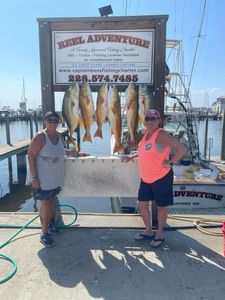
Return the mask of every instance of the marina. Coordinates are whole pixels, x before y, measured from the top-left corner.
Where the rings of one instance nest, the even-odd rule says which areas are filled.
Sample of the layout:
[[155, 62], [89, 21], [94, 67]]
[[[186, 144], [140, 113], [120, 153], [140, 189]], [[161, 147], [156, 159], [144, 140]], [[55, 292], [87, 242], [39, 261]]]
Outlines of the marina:
[[[105, 299], [109, 300], [140, 299], [223, 299], [225, 292], [224, 281], [225, 261], [225, 164], [224, 155], [225, 124], [222, 95], [212, 106], [213, 110], [194, 110], [191, 101], [190, 90], [198, 42], [201, 32], [200, 28], [190, 77], [187, 82], [180, 61], [177, 65], [180, 69], [174, 70], [168, 59], [167, 47], [177, 50], [183, 44], [181, 40], [167, 40], [166, 31], [168, 15], [119, 16], [107, 17], [113, 11], [106, 13], [100, 11], [102, 17], [38, 18], [41, 84], [41, 112], [38, 117], [35, 109], [17, 119], [5, 110], [0, 111], [0, 227], [1, 233], [0, 252], [1, 264], [0, 285], [0, 296], [2, 300], [19, 299]], [[174, 205], [169, 208], [164, 232], [160, 236], [160, 208], [154, 201], [149, 204], [151, 214], [150, 221], [153, 231], [151, 236], [142, 234], [143, 240], [135, 239], [146, 229], [137, 206], [137, 197], [140, 181], [138, 157], [126, 163], [120, 159], [126, 154], [136, 154], [138, 145], [146, 129], [153, 133], [147, 122], [154, 122], [158, 127], [163, 126], [167, 131], [168, 145], [147, 144], [144, 150], [150, 150], [157, 157], [159, 152], [167, 152], [166, 156], [160, 155], [159, 168], [171, 167], [171, 188], [174, 173], [173, 191]], [[61, 146], [60, 170], [64, 170], [64, 184], [59, 195], [59, 206], [55, 207], [54, 225], [59, 229], [52, 241], [48, 229], [50, 220], [43, 218], [42, 204], [31, 196], [31, 176], [33, 187], [41, 187], [41, 172], [37, 166], [37, 156], [47, 143]], [[47, 131], [55, 137], [54, 144], [49, 135], [35, 154], [29, 156], [32, 175], [28, 170], [27, 152], [30, 141], [36, 132], [43, 128], [43, 114]], [[63, 156], [63, 145], [56, 131], [59, 119], [56, 110], [56, 95], [59, 91], [64, 93], [61, 102], [59, 132], [64, 140], [64, 146], [73, 150], [74, 157]], [[46, 152], [40, 169], [44, 171], [48, 158], [52, 165], [43, 172], [46, 183], [48, 178], [54, 179], [57, 172], [48, 173], [57, 165], [58, 157]], [[23, 90], [20, 105], [26, 111], [25, 83], [23, 79]], [[176, 138], [185, 145], [177, 158]], [[156, 109], [156, 113], [146, 117], [149, 109]], [[46, 247], [41, 246], [39, 235], [42, 227], [41, 241]], [[79, 151], [89, 155], [79, 156]], [[46, 249], [54, 245], [56, 240], [56, 247]], [[50, 120], [47, 116], [56, 117]], [[204, 17], [205, 1], [202, 17]]]
[[[15, 159], [17, 158], [13, 155], [12, 160], [12, 167], [11, 174], [9, 173], [8, 162], [7, 160], [0, 161], [1, 170], [4, 170], [1, 174], [1, 189], [2, 193], [0, 207], [0, 211], [5, 211], [4, 206], [7, 211], [15, 211], [19, 210], [26, 211], [33, 211], [33, 201], [30, 192], [30, 186], [25, 186], [26, 177], [21, 177], [22, 181], [18, 179], [17, 165]], [[107, 122], [104, 126], [104, 130], [105, 142], [100, 139], [94, 139], [93, 144], [89, 143], [81, 143], [81, 151], [88, 153], [92, 156], [96, 157], [97, 156], [101, 157], [110, 155], [111, 150], [110, 145], [110, 130], [109, 125]], [[110, 199], [108, 198], [103, 201], [96, 197], [95, 204], [87, 197], [82, 200], [74, 200], [62, 197], [62, 203], [66, 202], [71, 203], [75, 202], [81, 212], [112, 212]], [[223, 168], [223, 162], [219, 161], [221, 145], [222, 123], [221, 121], [209, 121], [209, 130], [208, 134], [209, 138], [213, 137], [213, 146], [211, 150], [211, 159], [217, 160], [219, 166]], [[20, 121], [10, 123], [12, 144], [19, 140], [29, 138], [30, 131], [28, 123]], [[198, 125], [198, 130], [199, 142], [201, 151], [204, 151], [204, 131], [205, 123], [201, 120]], [[5, 126], [4, 124], [0, 126], [0, 134], [2, 137], [1, 141], [6, 144]], [[92, 129], [93, 134], [96, 129], [95, 123]], [[40, 130], [42, 123], [38, 123], [38, 127]], [[81, 128], [81, 135], [83, 135], [83, 128]], [[21, 128], [17, 131], [13, 128]], [[105, 200], [108, 204], [103, 204]], [[132, 200], [132, 204], [136, 201]], [[20, 196], [18, 199], [18, 192]], [[129, 207], [128, 203], [126, 206]]]

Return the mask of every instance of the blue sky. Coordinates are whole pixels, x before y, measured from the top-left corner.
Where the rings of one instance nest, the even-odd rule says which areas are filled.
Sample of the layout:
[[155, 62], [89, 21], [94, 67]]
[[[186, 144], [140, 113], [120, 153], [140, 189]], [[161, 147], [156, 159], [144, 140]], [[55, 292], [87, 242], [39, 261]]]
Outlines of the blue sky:
[[[196, 42], [196, 36], [199, 31], [204, 0], [113, 0], [109, 1], [101, 0], [72, 1], [68, 0], [64, 1], [58, 0], [14, 0], [8, 1], [4, 0], [0, 0], [1, 5], [0, 16], [0, 32], [1, 40], [0, 45], [1, 49], [0, 56], [0, 107], [7, 105], [17, 109], [21, 98], [23, 77], [25, 79], [27, 106], [35, 108], [41, 103], [40, 71], [39, 56], [39, 42], [37, 18], [62, 17], [95, 17], [99, 16], [98, 8], [111, 4], [113, 11], [113, 16], [123, 16], [127, 13], [128, 16], [145, 15], [169, 15], [169, 19], [167, 23], [167, 39], [183, 39], [184, 61], [184, 73], [190, 75]], [[194, 106], [210, 105], [218, 96], [225, 96], [225, 61], [224, 57], [225, 41], [225, 32], [224, 34], [225, 22], [224, 14], [225, 8], [225, 0], [208, 0], [202, 30], [203, 37], [200, 40], [194, 72], [191, 85], [191, 99]], [[63, 93], [57, 93], [56, 100], [56, 108], [60, 110]]]

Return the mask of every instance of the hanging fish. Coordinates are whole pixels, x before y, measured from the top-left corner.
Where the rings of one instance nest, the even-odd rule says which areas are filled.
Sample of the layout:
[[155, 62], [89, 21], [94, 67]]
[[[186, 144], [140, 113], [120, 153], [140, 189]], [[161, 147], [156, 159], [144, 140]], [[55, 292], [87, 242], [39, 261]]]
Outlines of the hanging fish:
[[139, 121], [142, 122], [143, 126], [145, 123], [145, 112], [150, 109], [153, 108], [154, 104], [154, 96], [152, 92], [151, 92], [146, 84], [140, 84], [139, 86], [138, 95], [139, 113]]
[[115, 139], [115, 144], [114, 148], [113, 153], [119, 152], [123, 152], [123, 147], [121, 143], [122, 122], [121, 113], [121, 103], [120, 98], [117, 87], [115, 85], [109, 87], [108, 101], [109, 111], [109, 119], [111, 126], [111, 134], [113, 134]]
[[107, 83], [104, 83], [99, 89], [97, 98], [96, 111], [95, 115], [96, 121], [98, 127], [94, 135], [94, 137], [98, 137], [103, 138], [102, 128], [105, 121], [107, 109], [107, 103], [108, 91], [108, 87]]
[[74, 145], [75, 150], [78, 151], [78, 148], [72, 136], [74, 132], [77, 127], [81, 122], [79, 107], [79, 87], [78, 83], [73, 83], [66, 91], [63, 98], [62, 109], [62, 117], [65, 121], [69, 130], [69, 138], [70, 142]]
[[131, 81], [128, 87], [125, 92], [126, 98], [125, 108], [126, 112], [128, 128], [130, 139], [130, 148], [131, 150], [136, 148], [137, 145], [136, 140], [136, 136], [138, 125], [138, 96], [136, 88], [134, 83], [132, 82]]
[[91, 126], [93, 123], [93, 119], [92, 119], [94, 112], [94, 105], [92, 95], [92, 93], [88, 82], [83, 82], [81, 86], [80, 93], [79, 102], [83, 124], [85, 128], [85, 134], [83, 138], [83, 142], [88, 141], [92, 143], [91, 132], [90, 134]]

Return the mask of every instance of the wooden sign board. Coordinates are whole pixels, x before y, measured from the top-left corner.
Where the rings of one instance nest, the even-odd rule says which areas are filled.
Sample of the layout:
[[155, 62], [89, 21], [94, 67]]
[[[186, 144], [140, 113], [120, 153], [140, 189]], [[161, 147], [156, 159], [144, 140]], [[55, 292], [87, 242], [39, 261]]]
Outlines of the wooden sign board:
[[149, 85], [160, 103], [160, 107], [163, 112], [164, 98], [165, 70], [166, 28], [167, 15], [160, 15], [158, 16], [108, 17], [72, 18], [56, 18], [38, 19], [39, 27], [40, 55], [42, 99], [43, 112], [54, 109], [54, 91], [65, 91], [72, 82], [82, 83], [82, 81], [88, 81], [91, 87], [92, 91], [97, 91], [99, 87], [103, 82], [107, 82], [111, 84], [116, 84], [120, 91], [124, 91], [132, 80], [137, 84], [145, 84]]

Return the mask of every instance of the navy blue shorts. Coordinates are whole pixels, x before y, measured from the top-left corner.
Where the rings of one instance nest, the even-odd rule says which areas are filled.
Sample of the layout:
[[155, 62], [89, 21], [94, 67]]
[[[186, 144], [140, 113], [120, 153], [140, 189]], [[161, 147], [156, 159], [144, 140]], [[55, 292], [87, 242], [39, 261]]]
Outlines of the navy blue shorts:
[[171, 169], [168, 174], [167, 174], [162, 178], [152, 183], [145, 183], [142, 179], [141, 181], [138, 194], [138, 201], [151, 201], [155, 200], [157, 206], [161, 207], [173, 205], [173, 172], [172, 167]]
[[41, 188], [39, 189], [33, 189], [32, 187], [32, 194], [35, 200], [49, 200], [53, 198], [60, 193], [61, 189], [61, 187], [57, 187], [57, 188], [50, 190], [42, 190]]

